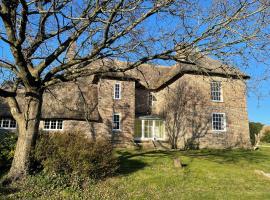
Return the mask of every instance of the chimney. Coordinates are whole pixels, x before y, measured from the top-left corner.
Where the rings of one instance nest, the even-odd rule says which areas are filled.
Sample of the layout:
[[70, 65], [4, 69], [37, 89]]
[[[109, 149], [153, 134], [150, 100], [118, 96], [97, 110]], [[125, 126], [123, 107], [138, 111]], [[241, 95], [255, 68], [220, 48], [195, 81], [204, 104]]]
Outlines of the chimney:
[[[66, 62], [68, 62], [72, 60], [76, 57], [77, 57], [77, 47], [76, 42], [74, 42], [70, 44], [67, 50], [67, 52], [65, 58], [64, 58]], [[74, 69], [76, 69], [78, 65], [73, 65], [75, 66], [70, 67], [64, 71], [67, 71], [71, 73], [73, 73]]]
[[179, 43], [175, 45], [176, 54], [175, 58], [176, 56], [177, 61], [188, 62], [194, 62], [198, 58], [200, 53], [199, 52], [198, 48], [194, 48], [194, 47], [187, 43]]
[[72, 42], [68, 48], [66, 56], [66, 58], [68, 61], [72, 60], [76, 57], [77, 51], [77, 47], [76, 42]]

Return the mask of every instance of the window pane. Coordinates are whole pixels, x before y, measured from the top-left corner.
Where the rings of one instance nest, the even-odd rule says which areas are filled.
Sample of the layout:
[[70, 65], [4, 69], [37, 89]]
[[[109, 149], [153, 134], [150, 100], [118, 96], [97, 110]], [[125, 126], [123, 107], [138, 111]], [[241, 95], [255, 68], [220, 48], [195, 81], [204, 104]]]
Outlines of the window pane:
[[10, 119], [9, 121], [9, 119], [3, 119], [2, 123], [2, 127], [5, 128], [9, 128]]
[[159, 138], [160, 136], [160, 120], [155, 120], [154, 134], [154, 137]]
[[44, 129], [53, 130], [59, 130], [63, 129], [63, 120], [58, 120], [54, 119], [52, 120], [45, 120], [44, 123]]
[[212, 118], [212, 124], [213, 130], [225, 130], [226, 126], [225, 128], [225, 114], [221, 113], [213, 113]]
[[142, 120], [140, 120], [136, 119], [135, 122], [135, 132], [134, 137], [137, 138], [141, 138], [142, 136]]
[[121, 96], [120, 91], [120, 84], [118, 83], [116, 83], [114, 87], [114, 98], [116, 99], [120, 99], [120, 94]]
[[144, 132], [144, 137], [147, 138], [152, 138], [153, 137], [152, 133], [153, 121], [151, 120], [145, 120], [144, 129], [145, 129]]
[[0, 119], [0, 127], [3, 128], [16, 128], [16, 121], [14, 119], [8, 118], [4, 118]]
[[62, 129], [63, 127], [63, 121], [62, 120], [58, 120], [57, 123], [57, 129]]
[[16, 121], [13, 119], [11, 119], [10, 122], [10, 128], [16, 128]]
[[221, 82], [216, 81], [212, 81], [214, 82], [211, 82], [211, 99], [215, 101], [221, 101]]
[[163, 138], [164, 134], [164, 121], [160, 120], [156, 120], [155, 123], [155, 137], [158, 138]]
[[50, 129], [56, 129], [56, 122], [58, 121], [54, 120], [51, 120]]
[[113, 129], [115, 130], [119, 130], [120, 128], [120, 115], [118, 114], [114, 114], [113, 117]]
[[44, 125], [44, 129], [50, 129], [50, 121], [49, 120], [45, 120]]
[[164, 121], [160, 120], [159, 123], [159, 138], [164, 138]]

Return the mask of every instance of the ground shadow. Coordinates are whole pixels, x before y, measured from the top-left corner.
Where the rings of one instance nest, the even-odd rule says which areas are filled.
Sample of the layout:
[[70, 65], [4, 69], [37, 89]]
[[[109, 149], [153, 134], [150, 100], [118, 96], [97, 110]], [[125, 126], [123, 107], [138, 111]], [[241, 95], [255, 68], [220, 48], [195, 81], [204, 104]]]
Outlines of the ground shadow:
[[259, 150], [260, 151], [246, 150], [238, 149], [230, 150], [232, 149], [218, 150], [208, 150], [204, 149], [206, 150], [194, 151], [182, 151], [182, 155], [189, 156], [187, 157], [195, 158], [204, 159], [222, 164], [228, 163], [231, 164], [235, 164], [241, 161], [245, 161], [251, 163], [257, 163], [264, 162], [269, 159], [269, 155], [266, 154]]
[[134, 158], [136, 154], [131, 153], [127, 151], [117, 151], [117, 153], [119, 156], [119, 166], [120, 164], [118, 171], [118, 175], [127, 175], [135, 172], [142, 169], [147, 166], [147, 163], [144, 162], [138, 159], [133, 159], [133, 156]]
[[1, 186], [0, 184], [0, 199], [2, 195], [4, 196], [9, 195], [14, 193], [19, 192], [19, 189], [10, 187], [8, 186]]
[[[118, 150], [117, 153], [119, 156], [120, 167], [119, 170], [119, 175], [127, 175], [135, 172], [141, 170], [147, 166], [149, 166], [149, 164], [143, 161], [144, 160], [140, 157], [148, 158], [146, 157], [151, 158], [154, 160], [158, 158], [170, 158], [172, 161], [172, 166], [173, 164], [173, 159], [179, 157], [179, 154], [176, 154], [175, 151], [154, 150], [146, 151], [145, 150], [139, 151], [140, 150], [132, 151]], [[187, 163], [182, 163], [182, 167], [187, 167]]]
[[[120, 174], [126, 175], [140, 170], [149, 165], [150, 164], [143, 161], [142, 157], [146, 158], [148, 157], [153, 159], [160, 158], [167, 158], [172, 159], [172, 163], [174, 158], [181, 158], [183, 156], [189, 157], [191, 160], [196, 159], [202, 159], [221, 164], [236, 164], [243, 161], [248, 163], [255, 164], [266, 162], [269, 158], [268, 154], [260, 150], [256, 151], [252, 150], [236, 149], [225, 149], [221, 150], [209, 149], [205, 149], [201, 150], [169, 151], [160, 150], [144, 151], [146, 150], [136, 151], [118, 151], [120, 162]], [[182, 163], [182, 167], [186, 167], [191, 163]]]

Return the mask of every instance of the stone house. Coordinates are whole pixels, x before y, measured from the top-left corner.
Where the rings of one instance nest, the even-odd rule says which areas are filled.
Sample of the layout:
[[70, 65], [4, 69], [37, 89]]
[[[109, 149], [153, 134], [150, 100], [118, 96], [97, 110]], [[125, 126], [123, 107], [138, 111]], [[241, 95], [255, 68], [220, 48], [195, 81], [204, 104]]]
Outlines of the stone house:
[[[174, 136], [170, 124], [175, 113], [179, 120], [174, 124], [177, 128], [177, 144], [179, 148], [193, 147], [198, 148], [233, 148], [250, 146], [245, 82], [249, 77], [238, 70], [208, 57], [203, 57], [193, 62], [180, 62], [170, 67], [145, 64], [124, 73], [108, 73], [84, 77], [72, 82], [62, 83], [48, 89], [43, 96], [42, 118], [40, 129], [47, 131], [76, 131], [85, 133], [91, 138], [107, 137], [117, 144], [123, 146], [135, 145], [168, 147]], [[0, 106], [0, 130], [16, 130], [16, 123], [12, 118], [6, 103], [2, 100]], [[106, 60], [105, 64], [109, 66], [120, 65], [124, 66], [125, 62]], [[94, 65], [101, 65], [97, 61]], [[172, 105], [177, 106], [175, 110]]]

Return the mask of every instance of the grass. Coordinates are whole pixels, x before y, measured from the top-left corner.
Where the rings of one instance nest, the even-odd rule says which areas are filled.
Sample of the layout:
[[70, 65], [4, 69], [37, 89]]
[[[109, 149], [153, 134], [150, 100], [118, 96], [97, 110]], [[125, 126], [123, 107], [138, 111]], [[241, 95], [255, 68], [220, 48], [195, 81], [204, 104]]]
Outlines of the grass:
[[[258, 174], [254, 173], [254, 170], [261, 170], [270, 173], [270, 148], [262, 148], [257, 151], [231, 150], [211, 150], [166, 152], [164, 151], [135, 151], [117, 150], [121, 164], [119, 172], [117, 176], [95, 183], [89, 183], [85, 185], [83, 189], [74, 187], [65, 187], [62, 178], [49, 178], [40, 174], [30, 177], [21, 183], [17, 183], [7, 188], [0, 189], [0, 198], [5, 199], [208, 199], [270, 199], [270, 180]], [[185, 165], [182, 169], [175, 168], [173, 162], [176, 157], [180, 158]]]

